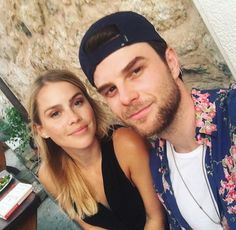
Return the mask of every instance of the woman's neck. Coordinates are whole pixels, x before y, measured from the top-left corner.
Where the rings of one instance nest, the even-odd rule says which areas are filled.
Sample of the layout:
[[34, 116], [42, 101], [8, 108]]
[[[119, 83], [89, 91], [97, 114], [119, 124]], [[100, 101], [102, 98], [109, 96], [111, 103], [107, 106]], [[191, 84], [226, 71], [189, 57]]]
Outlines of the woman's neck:
[[101, 160], [101, 149], [99, 141], [96, 138], [95, 140], [88, 148], [81, 150], [74, 150], [69, 153], [68, 154], [73, 158], [80, 168], [81, 169], [87, 169], [94, 166], [95, 164]]

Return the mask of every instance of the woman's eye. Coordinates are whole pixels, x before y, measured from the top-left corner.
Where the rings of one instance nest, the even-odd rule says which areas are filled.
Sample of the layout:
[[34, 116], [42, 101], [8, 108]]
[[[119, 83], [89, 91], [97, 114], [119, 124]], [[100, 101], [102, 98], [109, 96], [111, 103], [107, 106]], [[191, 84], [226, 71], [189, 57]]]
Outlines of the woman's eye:
[[75, 106], [79, 106], [83, 104], [83, 100], [82, 99], [79, 99], [75, 100], [74, 104]]
[[56, 111], [50, 114], [50, 116], [51, 118], [55, 118], [59, 116], [60, 114], [60, 112], [58, 111]]

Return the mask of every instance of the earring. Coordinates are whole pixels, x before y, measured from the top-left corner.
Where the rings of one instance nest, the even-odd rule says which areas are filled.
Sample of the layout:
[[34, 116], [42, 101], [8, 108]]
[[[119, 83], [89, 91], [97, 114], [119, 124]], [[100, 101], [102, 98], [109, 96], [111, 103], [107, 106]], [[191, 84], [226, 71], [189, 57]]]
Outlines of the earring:
[[49, 138], [49, 136], [45, 135], [44, 137], [45, 139]]

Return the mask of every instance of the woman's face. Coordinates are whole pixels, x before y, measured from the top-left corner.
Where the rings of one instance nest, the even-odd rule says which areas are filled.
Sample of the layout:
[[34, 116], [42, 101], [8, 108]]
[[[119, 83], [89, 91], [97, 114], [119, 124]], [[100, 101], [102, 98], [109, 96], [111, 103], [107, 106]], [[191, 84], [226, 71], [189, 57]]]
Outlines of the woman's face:
[[50, 82], [45, 85], [39, 92], [37, 98], [37, 102], [40, 120], [41, 120], [41, 124], [35, 126], [40, 136], [44, 138], [51, 138], [55, 143], [63, 148], [68, 153], [88, 148], [94, 143], [95, 139], [96, 127], [96, 123], [94, 114], [93, 110], [88, 101], [83, 94], [79, 88], [70, 83], [63, 81], [59, 82]]

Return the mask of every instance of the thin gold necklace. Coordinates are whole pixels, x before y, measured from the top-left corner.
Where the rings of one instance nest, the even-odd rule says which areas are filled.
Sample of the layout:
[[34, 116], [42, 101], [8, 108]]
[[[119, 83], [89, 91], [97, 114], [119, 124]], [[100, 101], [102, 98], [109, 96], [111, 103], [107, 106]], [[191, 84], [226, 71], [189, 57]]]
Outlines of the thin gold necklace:
[[174, 161], [175, 166], [180, 177], [185, 187], [192, 198], [197, 205], [204, 214], [214, 223], [219, 225], [223, 225], [221, 223], [221, 218], [218, 210], [214, 201], [214, 198], [211, 192], [211, 189], [208, 183], [207, 177], [206, 173], [204, 169], [204, 157], [205, 147], [203, 144], [202, 157], [202, 168], [205, 182], [207, 186], [208, 191], [210, 195], [210, 197], [214, 207], [214, 209], [219, 219], [219, 221], [216, 221], [211, 217], [210, 216], [199, 203], [194, 196], [187, 185], [179, 169], [176, 161], [172, 144], [170, 144], [170, 146], [172, 154]]

